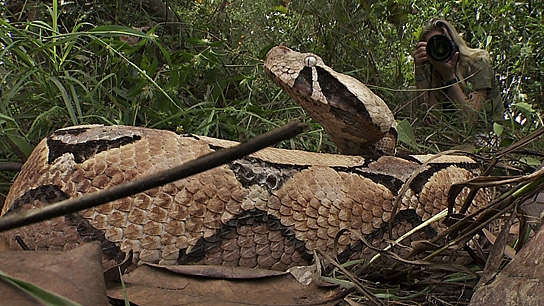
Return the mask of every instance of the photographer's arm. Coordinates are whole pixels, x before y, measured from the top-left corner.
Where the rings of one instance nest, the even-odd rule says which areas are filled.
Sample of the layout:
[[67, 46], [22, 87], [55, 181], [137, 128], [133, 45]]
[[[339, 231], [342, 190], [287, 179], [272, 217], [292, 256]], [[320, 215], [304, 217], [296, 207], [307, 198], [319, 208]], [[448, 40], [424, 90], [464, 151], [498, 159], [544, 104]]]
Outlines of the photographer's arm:
[[459, 83], [456, 83], [449, 86], [447, 90], [449, 98], [458, 105], [468, 107], [468, 110], [475, 111], [480, 111], [482, 108], [487, 96], [487, 90], [483, 89], [476, 91], [471, 92], [468, 96], [464, 93]]
[[428, 57], [425, 50], [426, 48], [426, 42], [418, 42], [414, 51], [414, 72], [416, 84], [416, 88], [420, 90], [417, 95], [417, 100], [419, 105], [429, 108], [437, 103], [435, 96], [427, 89], [431, 89], [430, 79], [427, 68], [424, 64], [428, 62]]
[[468, 96], [464, 92], [460, 84], [458, 77], [455, 72], [455, 68], [457, 64], [459, 56], [459, 52], [457, 52], [449, 62], [438, 62], [431, 59], [430, 60], [433, 66], [441, 75], [445, 85], [448, 86], [447, 90], [447, 94], [450, 99], [460, 107], [462, 107], [465, 114], [469, 116], [469, 118], [473, 117], [477, 112], [481, 110], [487, 97], [487, 90], [483, 89], [471, 92]]
[[[424, 109], [428, 109], [436, 105], [437, 103], [435, 95], [432, 94], [430, 82], [428, 77], [423, 74], [418, 74], [417, 70], [421, 68], [416, 67], [416, 87], [418, 90], [416, 98], [420, 106], [424, 107]], [[418, 78], [419, 75], [419, 80]]]

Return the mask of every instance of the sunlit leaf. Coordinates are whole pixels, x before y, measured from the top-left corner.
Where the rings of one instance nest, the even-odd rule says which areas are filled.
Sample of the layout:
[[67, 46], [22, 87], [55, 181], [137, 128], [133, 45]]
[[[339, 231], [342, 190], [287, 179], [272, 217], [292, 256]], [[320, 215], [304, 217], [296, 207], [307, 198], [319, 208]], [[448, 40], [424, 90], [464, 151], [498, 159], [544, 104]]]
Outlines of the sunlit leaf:
[[278, 6], [274, 6], [273, 9], [275, 11], [283, 14], [287, 14], [287, 7], [280, 5]]
[[504, 130], [504, 129], [503, 125], [497, 123], [493, 123], [493, 130], [495, 134], [499, 137], [501, 136]]
[[397, 126], [398, 140], [403, 143], [407, 145], [413, 149], [417, 149], [418, 147], [416, 138], [413, 130], [410, 124], [407, 120], [403, 120], [399, 122], [398, 122]]

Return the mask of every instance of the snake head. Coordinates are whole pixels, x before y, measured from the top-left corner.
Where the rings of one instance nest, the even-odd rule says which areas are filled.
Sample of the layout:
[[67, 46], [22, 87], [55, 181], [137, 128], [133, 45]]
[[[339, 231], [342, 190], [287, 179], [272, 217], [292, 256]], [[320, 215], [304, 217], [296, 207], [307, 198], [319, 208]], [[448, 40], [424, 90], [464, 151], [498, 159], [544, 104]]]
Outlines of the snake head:
[[337, 146], [340, 152], [344, 154], [374, 156], [393, 154], [395, 150], [396, 136], [396, 123], [392, 112], [383, 100], [362, 83], [353, 77], [339, 73], [324, 64], [323, 60], [318, 56], [312, 53], [299, 53], [281, 45], [271, 49], [267, 54], [264, 66], [265, 73], [291, 96], [311, 117], [322, 125], [331, 139]]

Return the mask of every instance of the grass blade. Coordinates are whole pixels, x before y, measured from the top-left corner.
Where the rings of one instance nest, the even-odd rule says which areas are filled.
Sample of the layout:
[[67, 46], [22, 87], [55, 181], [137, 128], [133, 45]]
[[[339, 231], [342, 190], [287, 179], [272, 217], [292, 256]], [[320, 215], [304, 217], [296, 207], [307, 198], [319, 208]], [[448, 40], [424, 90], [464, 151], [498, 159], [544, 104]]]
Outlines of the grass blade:
[[0, 272], [0, 279], [16, 287], [35, 298], [39, 301], [45, 305], [50, 306], [77, 306], [81, 304], [79, 304], [68, 299], [64, 297], [25, 281], [8, 275], [1, 271]]

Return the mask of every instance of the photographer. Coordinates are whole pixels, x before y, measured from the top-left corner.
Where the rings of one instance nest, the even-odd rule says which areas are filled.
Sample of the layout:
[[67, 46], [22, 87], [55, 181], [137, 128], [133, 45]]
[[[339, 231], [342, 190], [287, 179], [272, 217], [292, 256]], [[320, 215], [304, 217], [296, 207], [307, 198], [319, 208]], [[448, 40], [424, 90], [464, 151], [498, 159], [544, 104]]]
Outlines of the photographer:
[[484, 110], [485, 120], [489, 122], [501, 119], [504, 113], [497, 81], [492, 68], [488, 52], [481, 49], [469, 48], [456, 30], [449, 22], [439, 19], [432, 19], [422, 31], [414, 52], [415, 72], [416, 85], [418, 89], [425, 90], [418, 94], [418, 101], [421, 106], [425, 106], [430, 109], [438, 109], [443, 112], [454, 110], [461, 110], [469, 126], [473, 127], [479, 115]]

